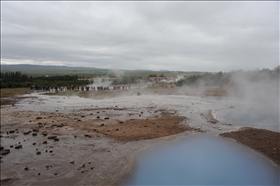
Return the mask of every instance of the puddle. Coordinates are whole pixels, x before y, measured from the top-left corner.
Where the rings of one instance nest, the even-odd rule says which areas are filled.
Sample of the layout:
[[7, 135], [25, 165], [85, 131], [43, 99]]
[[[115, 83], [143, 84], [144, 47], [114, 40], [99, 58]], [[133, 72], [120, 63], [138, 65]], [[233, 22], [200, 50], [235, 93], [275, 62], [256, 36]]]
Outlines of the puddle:
[[192, 136], [186, 137], [175, 141], [162, 143], [162, 144], [151, 147], [137, 154], [135, 157], [134, 167], [129, 175], [128, 175], [119, 182], [119, 185], [205, 185], [279, 185], [279, 168], [275, 166], [269, 161], [250, 149], [235, 142], [206, 134], [197, 134]]

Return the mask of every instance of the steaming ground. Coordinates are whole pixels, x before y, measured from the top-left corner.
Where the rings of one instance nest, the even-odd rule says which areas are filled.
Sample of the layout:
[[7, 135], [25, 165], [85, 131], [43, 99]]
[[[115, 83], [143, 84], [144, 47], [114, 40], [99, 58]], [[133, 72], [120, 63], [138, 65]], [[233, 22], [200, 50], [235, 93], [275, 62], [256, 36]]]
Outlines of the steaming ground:
[[[110, 185], [114, 183], [122, 176], [126, 174], [131, 166], [131, 155], [139, 150], [162, 141], [173, 140], [190, 134], [204, 132], [216, 135], [238, 129], [235, 125], [218, 121], [215, 117], [214, 111], [233, 107], [243, 103], [235, 98], [221, 97], [205, 97], [205, 91], [161, 88], [155, 89], [148, 89], [139, 87], [131, 90], [121, 90], [102, 92], [85, 92], [72, 96], [67, 93], [51, 96], [34, 93], [25, 99], [21, 99], [15, 106], [1, 106], [1, 147], [7, 150], [5, 156], [1, 148], [1, 185], [37, 185], [41, 184], [48, 185]], [[200, 96], [189, 96], [195, 94]], [[278, 132], [276, 138], [280, 136]], [[277, 155], [279, 160], [279, 152]]]

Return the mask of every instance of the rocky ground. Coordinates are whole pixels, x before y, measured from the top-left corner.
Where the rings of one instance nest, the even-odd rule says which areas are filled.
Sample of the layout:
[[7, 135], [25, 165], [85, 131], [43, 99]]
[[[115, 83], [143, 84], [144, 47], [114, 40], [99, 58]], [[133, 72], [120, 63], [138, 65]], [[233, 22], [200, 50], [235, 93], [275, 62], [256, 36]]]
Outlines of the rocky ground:
[[[123, 92], [119, 91], [104, 93], [96, 92], [92, 94], [85, 92], [77, 96], [44, 96], [37, 93], [25, 96], [13, 105], [1, 105], [1, 185], [111, 185], [128, 172], [131, 166], [131, 158], [134, 153], [148, 146], [163, 141], [173, 140], [186, 135], [201, 132], [207, 132], [216, 135], [238, 128], [230, 124], [217, 121], [212, 111], [231, 107], [235, 101], [225, 100], [215, 96], [210, 98], [187, 96], [173, 89], [138, 90], [134, 90]], [[246, 128], [240, 136], [246, 136], [246, 131], [254, 142], [254, 136], [261, 136], [266, 134], [251, 135], [253, 129]], [[264, 140], [264, 146], [275, 145], [269, 140]], [[231, 137], [232, 132], [222, 135], [226, 137]], [[240, 142], [246, 145], [252, 145], [241, 140]], [[279, 150], [275, 156], [279, 159]], [[279, 132], [275, 136], [279, 138]]]
[[234, 131], [220, 134], [220, 137], [221, 136], [234, 139], [240, 143], [241, 143], [263, 154], [268, 157], [277, 164], [280, 165], [280, 133], [263, 129], [251, 128], [247, 127], [243, 127], [238, 130], [239, 131]]

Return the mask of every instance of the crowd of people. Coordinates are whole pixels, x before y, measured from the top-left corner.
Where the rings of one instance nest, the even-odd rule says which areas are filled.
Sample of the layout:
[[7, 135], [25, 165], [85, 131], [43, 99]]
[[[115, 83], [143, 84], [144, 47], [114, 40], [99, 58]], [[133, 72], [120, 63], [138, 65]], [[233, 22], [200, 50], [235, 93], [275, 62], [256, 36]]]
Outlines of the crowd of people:
[[48, 87], [50, 86], [44, 86], [34, 85], [30, 87], [31, 90], [42, 91], [54, 92], [69, 91], [104, 91], [113, 90], [126, 89], [130, 89], [130, 85], [120, 86], [74, 86], [76, 85], [68, 86], [63, 86], [65, 87], [59, 86], [54, 86]]

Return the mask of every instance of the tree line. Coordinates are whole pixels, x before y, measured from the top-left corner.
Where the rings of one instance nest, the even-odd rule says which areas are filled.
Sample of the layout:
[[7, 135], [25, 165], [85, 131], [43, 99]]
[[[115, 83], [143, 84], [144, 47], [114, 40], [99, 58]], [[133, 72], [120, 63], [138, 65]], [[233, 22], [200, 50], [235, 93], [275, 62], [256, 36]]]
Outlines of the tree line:
[[225, 73], [221, 72], [215, 73], [210, 73], [208, 72], [201, 75], [195, 75], [187, 76], [180, 80], [175, 84], [178, 86], [225, 86], [230, 85], [228, 86], [236, 85], [243, 81], [246, 81], [246, 83], [254, 83], [256, 82], [261, 83], [265, 83], [273, 81], [278, 81], [279, 83], [279, 73], [280, 65], [272, 70], [268, 69], [264, 69], [260, 70], [258, 69], [251, 71], [243, 71], [241, 70], [233, 71]]
[[76, 75], [65, 75], [45, 76], [33, 77], [26, 74], [22, 74], [21, 71], [12, 72], [8, 71], [9, 72], [1, 72], [1, 83], [0, 88], [15, 88], [30, 87], [34, 85], [47, 86], [69, 86], [73, 85], [80, 86], [84, 86], [89, 84], [89, 80], [78, 80], [79, 77]]

